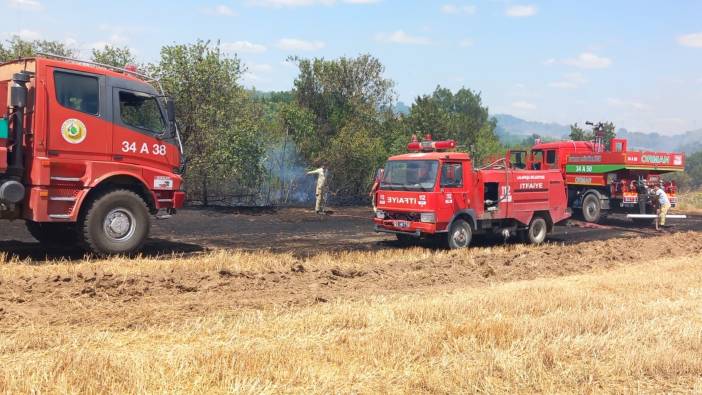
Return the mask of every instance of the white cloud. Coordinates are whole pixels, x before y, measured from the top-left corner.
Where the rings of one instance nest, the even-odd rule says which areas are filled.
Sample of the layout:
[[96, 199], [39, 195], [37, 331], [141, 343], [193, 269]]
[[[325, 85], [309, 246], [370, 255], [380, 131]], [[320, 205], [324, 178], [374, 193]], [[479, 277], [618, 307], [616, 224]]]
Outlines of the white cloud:
[[544, 61], [543, 64], [548, 66], [552, 65], [556, 63], [556, 59], [554, 58], [549, 58]]
[[459, 46], [463, 48], [465, 48], [470, 47], [474, 45], [474, 41], [473, 40], [469, 38], [465, 38], [459, 42]]
[[253, 43], [248, 41], [237, 41], [235, 42], [226, 42], [221, 44], [221, 48], [226, 52], [245, 53], [264, 53], [267, 49], [264, 45], [260, 44]]
[[37, 40], [42, 38], [42, 34], [36, 31], [31, 30], [27, 29], [22, 29], [18, 31], [11, 33], [11, 36], [18, 36], [23, 39], [31, 41], [32, 40]]
[[248, 65], [247, 66], [247, 71], [254, 73], [269, 73], [273, 71], [273, 67], [269, 64], [259, 64], [253, 63]]
[[609, 67], [612, 63], [611, 59], [597, 55], [593, 53], [589, 52], [585, 52], [580, 54], [575, 58], [567, 59], [562, 62], [565, 64], [580, 68], [589, 69], [600, 69]]
[[536, 105], [530, 102], [524, 101], [516, 101], [512, 103], [512, 107], [517, 110], [528, 111], [534, 110], [537, 108]]
[[588, 81], [579, 73], [570, 73], [564, 75], [563, 78], [558, 81], [555, 81], [548, 84], [550, 87], [562, 89], [574, 89], [580, 87]]
[[223, 4], [220, 4], [213, 7], [206, 7], [202, 9], [203, 13], [208, 15], [223, 16], [238, 16], [237, 12], [232, 9], [228, 6]]
[[293, 38], [284, 38], [279, 40], [277, 45], [279, 49], [290, 51], [315, 51], [324, 48], [326, 44], [321, 41], [309, 41]]
[[398, 30], [391, 33], [378, 33], [376, 36], [376, 40], [380, 42], [396, 44], [419, 45], [427, 45], [431, 43], [431, 40], [425, 37], [419, 36], [412, 36], [406, 33], [402, 30]]
[[460, 14], [467, 15], [473, 15], [477, 12], [477, 7], [473, 5], [465, 5], [443, 4], [440, 9], [442, 13], [456, 15]]
[[535, 15], [537, 12], [537, 7], [533, 5], [514, 5], [509, 7], [505, 10], [507, 16], [514, 17], [529, 17]]
[[[286, 7], [290, 8], [295, 7], [316, 6], [318, 5], [329, 6], [334, 5], [339, 1], [335, 0], [248, 0], [247, 4], [251, 6], [255, 6], [275, 8], [281, 8]], [[380, 2], [382, 0], [341, 0], [341, 2], [349, 4], [372, 4]]]
[[7, 4], [8, 3], [11, 8], [19, 9], [29, 11], [42, 11], [44, 8], [42, 4], [37, 0], [8, 0]]
[[637, 110], [645, 110], [649, 108], [649, 106], [643, 103], [637, 101], [625, 100], [618, 98], [613, 98], [611, 97], [606, 100], [607, 104], [613, 107], [623, 108]]
[[677, 40], [680, 45], [691, 47], [702, 48], [702, 32], [697, 33], [693, 33], [684, 35], [678, 37]]

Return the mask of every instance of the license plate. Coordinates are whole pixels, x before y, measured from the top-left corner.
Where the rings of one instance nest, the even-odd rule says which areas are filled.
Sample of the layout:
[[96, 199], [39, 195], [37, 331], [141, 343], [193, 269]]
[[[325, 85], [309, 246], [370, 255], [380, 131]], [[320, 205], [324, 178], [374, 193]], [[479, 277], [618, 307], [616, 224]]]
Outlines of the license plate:
[[398, 228], [409, 228], [410, 226], [410, 222], [406, 221], [394, 221], [394, 226]]

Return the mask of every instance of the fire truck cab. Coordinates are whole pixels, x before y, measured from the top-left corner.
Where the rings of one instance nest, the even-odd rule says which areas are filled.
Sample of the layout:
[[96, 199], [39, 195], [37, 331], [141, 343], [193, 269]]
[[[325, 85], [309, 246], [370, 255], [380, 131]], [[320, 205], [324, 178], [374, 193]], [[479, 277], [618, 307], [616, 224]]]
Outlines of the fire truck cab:
[[161, 211], [171, 214], [183, 205], [185, 195], [182, 191], [182, 149], [175, 121], [174, 103], [164, 95], [157, 81], [138, 73], [135, 68], [123, 69], [49, 55], [34, 58], [22, 59], [0, 65], [0, 129], [0, 219], [24, 219], [31, 234], [41, 242], [81, 246], [98, 254], [130, 253], [139, 249], [149, 232], [150, 223], [149, 214], [155, 215]]
[[407, 146], [411, 153], [390, 157], [386, 164], [376, 197], [377, 209], [374, 220], [376, 232], [394, 233], [402, 241], [423, 237], [443, 237], [451, 249], [469, 247], [473, 234], [497, 233], [506, 236], [518, 236], [525, 241], [537, 244], [543, 242], [555, 224], [570, 217], [565, 186], [560, 170], [531, 170], [510, 168], [503, 159], [483, 168], [475, 169], [468, 153], [448, 152], [456, 146], [454, 141], [432, 141], [429, 135], [422, 142], [415, 140]]

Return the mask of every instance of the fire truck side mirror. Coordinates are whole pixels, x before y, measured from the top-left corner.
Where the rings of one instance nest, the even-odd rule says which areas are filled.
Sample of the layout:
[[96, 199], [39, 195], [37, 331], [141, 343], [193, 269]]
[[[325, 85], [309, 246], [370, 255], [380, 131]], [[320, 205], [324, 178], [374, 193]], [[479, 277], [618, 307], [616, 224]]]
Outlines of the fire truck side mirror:
[[169, 97], [166, 100], [166, 107], [168, 119], [169, 124], [170, 123], [175, 123], [176, 119], [175, 112], [175, 103], [173, 99]]

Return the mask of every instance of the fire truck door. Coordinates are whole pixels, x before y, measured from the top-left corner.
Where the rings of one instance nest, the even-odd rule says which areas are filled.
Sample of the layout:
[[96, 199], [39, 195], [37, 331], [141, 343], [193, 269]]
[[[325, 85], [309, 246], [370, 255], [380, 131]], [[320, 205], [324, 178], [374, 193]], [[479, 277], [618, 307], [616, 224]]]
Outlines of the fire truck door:
[[445, 162], [442, 166], [441, 171], [440, 188], [442, 193], [440, 205], [444, 210], [453, 213], [466, 208], [468, 198], [467, 191], [464, 187], [464, 165], [460, 162]]
[[98, 160], [109, 160], [112, 146], [112, 137], [110, 99], [106, 87], [105, 76], [50, 67], [47, 71], [48, 89], [48, 151], [49, 156]]

